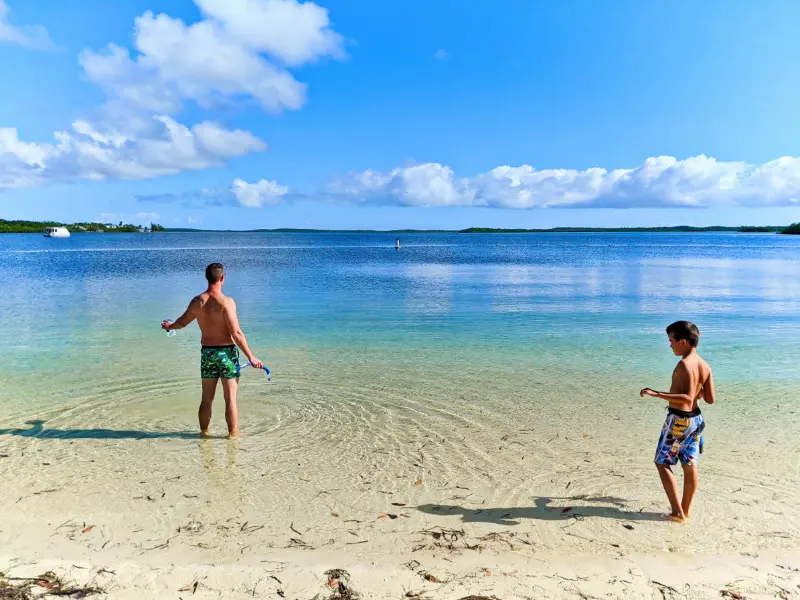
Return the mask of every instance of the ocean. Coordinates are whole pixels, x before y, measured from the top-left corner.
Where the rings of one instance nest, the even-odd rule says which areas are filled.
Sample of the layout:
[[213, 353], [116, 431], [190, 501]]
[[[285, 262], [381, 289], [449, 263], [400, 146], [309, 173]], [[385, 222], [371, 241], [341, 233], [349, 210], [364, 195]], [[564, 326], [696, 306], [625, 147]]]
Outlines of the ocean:
[[[0, 475], [15, 482], [0, 492], [0, 502], [47, 489], [60, 490], [32, 500], [63, 516], [91, 514], [133, 545], [142, 535], [154, 539], [189, 518], [258, 520], [265, 540], [286, 534], [286, 523], [302, 521], [322, 539], [340, 539], [333, 513], [368, 518], [385, 511], [385, 499], [401, 496], [412, 524], [460, 519], [490, 527], [509, 526], [502, 514], [528, 509], [514, 522], [544, 548], [607, 552], [622, 533], [617, 519], [643, 520], [634, 547], [645, 551], [669, 548], [671, 534], [657, 518], [668, 506], [652, 463], [666, 403], [637, 395], [643, 386], [667, 391], [674, 362], [664, 329], [673, 320], [690, 319], [701, 329], [700, 353], [714, 369], [718, 402], [704, 409], [708, 425], [692, 550], [707, 552], [750, 547], [779, 547], [800, 532], [798, 497], [800, 438], [800, 238], [773, 234], [689, 233], [400, 234], [402, 249], [394, 249], [395, 233], [164, 233], [160, 234], [74, 234], [68, 239], [48, 239], [38, 235], [0, 235], [0, 366], [0, 456]], [[243, 371], [239, 394], [241, 441], [197, 440], [200, 334], [195, 324], [169, 338], [158, 326], [163, 319], [177, 319], [192, 297], [205, 289], [204, 267], [222, 261], [227, 273], [224, 292], [236, 299], [241, 325], [254, 352], [272, 371], [272, 384], [256, 372]], [[569, 539], [556, 533], [563, 522], [542, 517], [558, 499], [589, 508]], [[178, 498], [168, 506], [134, 499], [171, 490]], [[0, 528], [0, 544], [22, 543], [23, 528]], [[225, 434], [220, 390], [211, 428]], [[142, 515], [144, 532], [136, 533], [125, 514]], [[73, 481], [80, 481], [81, 494], [68, 491]]]

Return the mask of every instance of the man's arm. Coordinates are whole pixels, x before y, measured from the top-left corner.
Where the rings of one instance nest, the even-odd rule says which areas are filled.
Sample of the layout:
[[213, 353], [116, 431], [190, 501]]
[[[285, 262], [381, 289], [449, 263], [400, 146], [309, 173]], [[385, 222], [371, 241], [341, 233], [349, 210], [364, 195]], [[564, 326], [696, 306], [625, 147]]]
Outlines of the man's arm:
[[196, 319], [196, 309], [199, 302], [198, 298], [194, 297], [191, 301], [185, 312], [174, 322], [166, 320], [162, 323], [162, 328], [167, 331], [180, 329], [184, 328]]
[[668, 402], [675, 402], [693, 404], [698, 392], [699, 382], [697, 374], [686, 367], [682, 360], [677, 366], [674, 373], [672, 389], [677, 391], [668, 393], [655, 391], [649, 388], [641, 389], [640, 396], [646, 395], [662, 399]]
[[235, 303], [232, 298], [227, 298], [225, 304], [223, 313], [230, 334], [234, 342], [242, 351], [248, 359], [252, 366], [256, 368], [261, 368], [262, 364], [252, 353], [248, 345], [244, 334], [240, 327]]

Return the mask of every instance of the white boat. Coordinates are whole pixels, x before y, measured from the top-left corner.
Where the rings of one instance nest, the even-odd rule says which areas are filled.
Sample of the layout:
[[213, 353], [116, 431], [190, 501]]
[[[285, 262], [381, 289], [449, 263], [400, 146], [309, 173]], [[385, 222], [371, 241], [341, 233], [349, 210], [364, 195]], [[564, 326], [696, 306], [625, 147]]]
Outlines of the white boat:
[[47, 237], [62, 238], [66, 238], [70, 237], [70, 233], [66, 227], [46, 227], [43, 232], [43, 236]]

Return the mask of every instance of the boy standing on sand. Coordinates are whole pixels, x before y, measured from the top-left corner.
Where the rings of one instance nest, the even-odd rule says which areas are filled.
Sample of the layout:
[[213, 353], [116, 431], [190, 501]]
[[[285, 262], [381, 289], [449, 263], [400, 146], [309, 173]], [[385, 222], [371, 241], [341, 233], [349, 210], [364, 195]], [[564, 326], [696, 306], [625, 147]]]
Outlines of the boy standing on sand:
[[225, 415], [228, 428], [229, 440], [238, 436], [238, 412], [236, 398], [240, 368], [236, 346], [240, 347], [254, 368], [262, 368], [262, 363], [250, 351], [244, 334], [240, 328], [234, 300], [222, 294], [222, 286], [225, 280], [224, 266], [219, 263], [211, 263], [204, 272], [209, 286], [206, 291], [192, 299], [185, 313], [173, 323], [167, 319], [160, 325], [167, 331], [182, 329], [196, 319], [201, 330], [201, 361], [202, 399], [198, 414], [202, 436], [207, 436], [212, 414], [212, 405], [215, 395], [218, 379], [222, 380], [223, 390], [226, 407]]
[[[640, 397], [647, 395], [668, 401], [668, 413], [658, 444], [655, 461], [664, 488], [672, 509], [669, 519], [683, 524], [689, 517], [691, 504], [698, 485], [697, 461], [702, 450], [702, 436], [705, 424], [697, 402], [702, 397], [709, 405], [716, 401], [711, 370], [707, 362], [700, 357], [696, 351], [699, 341], [699, 330], [693, 323], [686, 321], [677, 321], [666, 328], [670, 346], [675, 355], [682, 357], [673, 372], [670, 393], [664, 393], [645, 388], [640, 391]], [[670, 468], [680, 460], [684, 475], [684, 487], [681, 501], [678, 500], [678, 485]]]

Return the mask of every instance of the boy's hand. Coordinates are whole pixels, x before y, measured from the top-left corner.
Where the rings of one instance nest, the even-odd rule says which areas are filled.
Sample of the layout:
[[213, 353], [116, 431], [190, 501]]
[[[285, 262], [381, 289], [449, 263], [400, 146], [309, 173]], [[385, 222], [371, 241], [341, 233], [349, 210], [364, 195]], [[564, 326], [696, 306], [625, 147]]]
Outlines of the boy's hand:
[[164, 320], [161, 324], [162, 329], [169, 331], [173, 324], [173, 322], [168, 320]]
[[252, 367], [259, 369], [263, 368], [263, 363], [255, 357], [250, 357], [249, 361]]
[[645, 388], [640, 391], [640, 397], [644, 397], [645, 395], [653, 397], [657, 397], [659, 393], [655, 391], [650, 388]]

